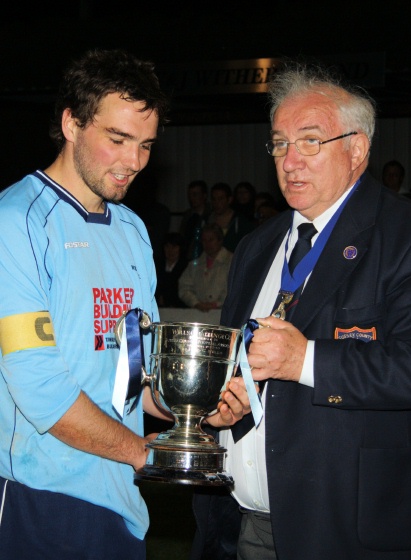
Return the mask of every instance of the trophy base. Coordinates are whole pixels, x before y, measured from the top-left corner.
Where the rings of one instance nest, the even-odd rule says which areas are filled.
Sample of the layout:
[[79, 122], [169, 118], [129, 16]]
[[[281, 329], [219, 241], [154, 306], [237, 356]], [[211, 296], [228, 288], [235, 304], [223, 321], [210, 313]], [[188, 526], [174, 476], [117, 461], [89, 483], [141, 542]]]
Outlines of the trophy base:
[[223, 468], [225, 448], [216, 449], [212, 452], [192, 449], [188, 449], [184, 450], [176, 448], [172, 449], [167, 449], [151, 448], [147, 462], [143, 467], [137, 470], [134, 476], [136, 481], [145, 480], [178, 484], [209, 486], [229, 486], [234, 484], [234, 480]]
[[234, 484], [234, 480], [228, 473], [222, 472], [214, 473], [190, 470], [183, 470], [167, 468], [162, 468], [151, 466], [145, 466], [137, 471], [134, 476], [136, 482], [143, 480], [173, 484], [195, 485], [204, 486], [210, 486], [214, 487], [219, 486], [230, 486]]

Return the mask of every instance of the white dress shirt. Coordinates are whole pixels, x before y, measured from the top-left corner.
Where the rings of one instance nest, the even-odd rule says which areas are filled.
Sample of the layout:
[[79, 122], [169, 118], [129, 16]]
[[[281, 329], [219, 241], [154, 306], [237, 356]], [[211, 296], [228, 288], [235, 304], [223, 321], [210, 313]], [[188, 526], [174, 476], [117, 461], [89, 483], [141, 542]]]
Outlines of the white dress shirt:
[[[265, 424], [264, 417], [256, 430], [255, 426], [235, 444], [230, 429], [220, 431], [220, 443], [227, 448], [226, 470], [233, 476], [235, 484], [232, 494], [239, 504], [247, 509], [265, 512], [269, 512], [268, 486], [266, 472], [265, 449]], [[295, 211], [291, 231], [287, 233], [277, 253], [257, 299], [252, 314], [251, 318], [263, 318], [270, 315], [281, 285], [281, 276], [287, 239], [289, 238], [286, 258], [288, 259], [298, 238], [298, 226], [302, 223], [307, 221], [302, 215]], [[305, 358], [299, 383], [314, 387], [314, 374], [313, 370], [314, 356], [314, 341], [308, 341]], [[336, 203], [313, 221], [318, 233], [310, 240], [313, 246], [319, 235], [351, 190], [352, 186], [340, 198]], [[267, 387], [266, 383], [262, 398], [264, 408]]]

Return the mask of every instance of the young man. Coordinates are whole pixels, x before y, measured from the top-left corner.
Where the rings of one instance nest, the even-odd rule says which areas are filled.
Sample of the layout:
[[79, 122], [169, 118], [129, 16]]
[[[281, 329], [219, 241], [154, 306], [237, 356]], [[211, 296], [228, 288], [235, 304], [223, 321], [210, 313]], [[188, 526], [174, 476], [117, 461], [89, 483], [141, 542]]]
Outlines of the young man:
[[[233, 429], [220, 431], [220, 443], [227, 445], [227, 467], [235, 481], [232, 498], [198, 497], [198, 536], [192, 558], [210, 559], [265, 560], [409, 560], [411, 556], [411, 442], [411, 204], [377, 182], [366, 172], [375, 119], [373, 102], [361, 91], [345, 87], [319, 69], [288, 65], [274, 74], [270, 89], [272, 130], [267, 152], [274, 158], [280, 188], [291, 208], [260, 226], [240, 243], [231, 263], [227, 295], [222, 312], [222, 323], [233, 328], [249, 323], [252, 334], [248, 357], [254, 381], [265, 383], [262, 395], [264, 418], [247, 432], [244, 418]], [[292, 271], [294, 248], [304, 242], [310, 251]], [[314, 234], [309, 242], [300, 233], [304, 228]]]
[[395, 160], [390, 160], [384, 164], [382, 172], [382, 181], [385, 186], [392, 189], [396, 192], [400, 192], [404, 180], [405, 174], [405, 170], [403, 166], [399, 161]]
[[[146, 463], [146, 444], [153, 436], [143, 437], [143, 408], [152, 414], [163, 415], [154, 405], [148, 388], [128, 394], [119, 418], [112, 404], [119, 350], [114, 333], [116, 322], [123, 313], [140, 307], [153, 320], [159, 320], [154, 297], [156, 282], [152, 253], [146, 228], [136, 215], [120, 203], [136, 175], [147, 165], [159, 125], [165, 123], [167, 103], [151, 64], [122, 51], [93, 51], [87, 53], [67, 70], [59, 92], [51, 134], [59, 149], [57, 158], [46, 170], [39, 170], [0, 193], [0, 283], [3, 291], [0, 306], [0, 427], [0, 547], [2, 560], [89, 559], [144, 559], [148, 513], [138, 488], [133, 483], [133, 471]], [[233, 413], [225, 403], [210, 423], [229, 423], [242, 415], [242, 387], [232, 384], [234, 394], [227, 394], [227, 403], [233, 403]], [[150, 335], [142, 336], [147, 355], [150, 350]]]

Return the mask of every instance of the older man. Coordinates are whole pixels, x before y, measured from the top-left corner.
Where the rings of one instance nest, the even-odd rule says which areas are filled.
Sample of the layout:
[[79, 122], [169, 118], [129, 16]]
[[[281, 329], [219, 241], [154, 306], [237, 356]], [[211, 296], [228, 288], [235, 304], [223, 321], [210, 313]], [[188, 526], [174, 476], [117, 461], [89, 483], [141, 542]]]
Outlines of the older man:
[[[274, 75], [270, 88], [272, 128], [268, 151], [274, 158], [280, 187], [291, 209], [266, 223], [242, 241], [235, 253], [229, 275], [228, 296], [223, 307], [222, 323], [231, 327], [246, 325], [252, 337], [248, 357], [254, 381], [265, 382], [262, 397], [265, 417], [257, 427], [243, 418], [234, 429], [220, 432], [220, 441], [228, 446], [228, 468], [236, 481], [231, 497], [196, 497], [198, 529], [192, 558], [282, 560], [409, 560], [411, 556], [411, 322], [411, 205], [375, 181], [366, 171], [375, 121], [373, 104], [363, 92], [344, 87], [321, 70], [291, 64]], [[299, 236], [309, 252], [295, 265], [293, 248]]]

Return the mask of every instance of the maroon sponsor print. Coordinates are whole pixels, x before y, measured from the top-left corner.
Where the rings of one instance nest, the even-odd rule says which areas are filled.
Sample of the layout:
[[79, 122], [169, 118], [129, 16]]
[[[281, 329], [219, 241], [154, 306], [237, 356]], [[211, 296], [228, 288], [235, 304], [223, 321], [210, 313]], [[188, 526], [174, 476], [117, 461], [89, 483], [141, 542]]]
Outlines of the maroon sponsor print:
[[131, 309], [134, 292], [134, 288], [100, 288], [93, 288], [93, 307], [95, 343], [95, 350], [104, 350], [109, 347], [113, 347], [117, 344], [106, 344], [106, 341], [115, 341], [114, 336], [107, 338], [107, 335], [113, 335], [115, 326], [118, 319], [125, 312]]

